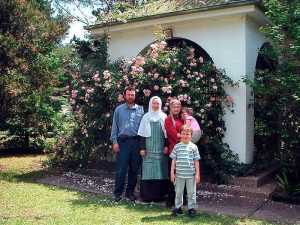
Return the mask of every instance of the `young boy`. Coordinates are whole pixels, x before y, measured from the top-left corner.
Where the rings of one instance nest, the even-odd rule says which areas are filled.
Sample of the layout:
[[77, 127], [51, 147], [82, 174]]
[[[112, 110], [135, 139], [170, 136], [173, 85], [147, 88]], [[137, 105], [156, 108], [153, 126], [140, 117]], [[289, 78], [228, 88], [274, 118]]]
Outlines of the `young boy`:
[[[196, 209], [196, 183], [200, 183], [200, 167], [199, 162], [200, 156], [196, 145], [190, 141], [192, 134], [192, 128], [187, 125], [183, 125], [181, 129], [181, 139], [180, 143], [176, 144], [170, 156], [172, 159], [171, 171], [170, 176], [171, 182], [175, 183], [175, 190], [176, 194], [175, 201], [175, 208], [172, 212], [172, 216], [176, 216], [183, 213], [182, 209], [183, 201], [183, 193], [185, 185], [186, 185], [188, 200], [188, 213], [189, 217], [194, 217], [196, 214], [195, 207]], [[176, 176], [175, 173], [175, 166], [176, 168]]]

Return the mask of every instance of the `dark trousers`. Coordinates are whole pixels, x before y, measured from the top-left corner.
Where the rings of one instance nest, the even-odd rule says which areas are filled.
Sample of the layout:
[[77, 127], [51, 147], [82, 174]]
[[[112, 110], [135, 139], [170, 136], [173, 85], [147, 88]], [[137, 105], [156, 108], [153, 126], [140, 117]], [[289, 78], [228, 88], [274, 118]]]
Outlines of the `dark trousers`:
[[118, 197], [122, 195], [124, 188], [126, 179], [127, 169], [128, 171], [128, 178], [126, 191], [126, 195], [131, 195], [134, 193], [137, 181], [138, 171], [139, 173], [139, 168], [141, 164], [141, 157], [139, 151], [139, 141], [138, 136], [134, 138], [127, 138], [123, 139], [119, 138], [118, 143], [121, 150], [117, 153], [116, 164], [116, 171], [115, 186], [114, 195]]

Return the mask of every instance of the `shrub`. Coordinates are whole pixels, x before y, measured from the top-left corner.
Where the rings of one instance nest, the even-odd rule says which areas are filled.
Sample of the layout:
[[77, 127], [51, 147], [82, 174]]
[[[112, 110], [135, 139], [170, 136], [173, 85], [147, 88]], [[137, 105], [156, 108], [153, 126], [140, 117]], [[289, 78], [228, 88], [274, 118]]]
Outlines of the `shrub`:
[[[142, 105], [146, 108], [151, 97], [157, 95], [162, 98], [163, 110], [168, 113], [169, 102], [174, 98], [180, 100], [183, 106], [188, 106], [193, 108], [196, 118], [201, 126], [203, 133], [199, 146], [203, 160], [206, 165], [206, 169], [220, 179], [224, 173], [230, 174], [239, 172], [240, 166], [237, 155], [232, 153], [227, 144], [222, 142], [226, 128], [223, 118], [226, 107], [233, 111], [233, 97], [227, 95], [224, 89], [225, 83], [232, 88], [238, 87], [238, 82], [232, 81], [223, 70], [217, 69], [211, 60], [205, 60], [201, 55], [197, 56], [194, 49], [182, 43], [181, 46], [168, 47], [165, 41], [157, 40], [151, 47], [145, 56], [139, 55], [128, 61], [124, 60], [107, 65], [100, 65], [100, 69], [87, 73], [72, 72], [71, 85], [67, 87], [70, 97], [71, 110], [76, 120], [76, 129], [65, 138], [58, 141], [60, 147], [55, 150], [60, 162], [70, 164], [84, 165], [100, 159], [111, 157], [111, 146], [110, 135], [112, 118], [115, 107], [124, 101], [122, 93], [125, 87], [130, 84], [135, 86], [137, 91], [137, 103]], [[99, 42], [105, 42], [104, 38]]]

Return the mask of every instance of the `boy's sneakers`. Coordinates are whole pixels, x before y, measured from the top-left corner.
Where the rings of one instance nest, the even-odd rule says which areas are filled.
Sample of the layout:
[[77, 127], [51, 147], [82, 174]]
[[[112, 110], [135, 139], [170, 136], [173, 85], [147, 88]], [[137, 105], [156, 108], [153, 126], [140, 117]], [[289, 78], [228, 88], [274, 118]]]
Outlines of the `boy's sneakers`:
[[181, 208], [176, 208], [173, 210], [171, 215], [175, 217], [179, 215], [179, 214], [183, 214], [182, 208], [180, 207]]
[[196, 212], [195, 209], [189, 209], [188, 211], [188, 215], [190, 218], [194, 218], [196, 216]]

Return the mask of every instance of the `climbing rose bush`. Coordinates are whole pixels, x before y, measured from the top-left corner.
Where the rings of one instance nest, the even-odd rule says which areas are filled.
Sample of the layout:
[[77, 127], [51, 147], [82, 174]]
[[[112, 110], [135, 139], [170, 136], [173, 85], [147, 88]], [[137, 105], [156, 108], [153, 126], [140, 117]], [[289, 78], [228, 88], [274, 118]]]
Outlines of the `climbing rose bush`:
[[76, 129], [68, 137], [63, 139], [69, 141], [57, 142], [56, 148], [61, 162], [76, 161], [81, 164], [90, 162], [97, 159], [111, 157], [111, 141], [109, 141], [113, 112], [116, 107], [124, 102], [123, 91], [127, 85], [135, 85], [137, 94], [136, 102], [144, 107], [146, 112], [151, 97], [156, 95], [161, 97], [163, 104], [163, 111], [168, 114], [170, 101], [175, 98], [181, 101], [182, 105], [193, 108], [194, 116], [200, 124], [203, 134], [198, 146], [205, 165], [206, 170], [218, 175], [235, 172], [238, 165], [237, 155], [232, 154], [227, 144], [222, 142], [226, 128], [223, 118], [226, 108], [233, 112], [233, 97], [226, 94], [224, 88], [225, 84], [231, 88], [237, 88], [239, 83], [230, 79], [223, 70], [218, 70], [211, 60], [206, 60], [201, 56], [196, 56], [194, 48], [184, 45], [180, 47], [168, 47], [165, 41], [156, 41], [151, 47], [145, 56], [139, 55], [128, 61], [123, 61], [111, 65], [105, 70], [97, 71], [85, 77], [79, 73], [73, 73], [71, 85], [66, 87], [67, 91], [70, 95], [70, 110], [76, 120]]

